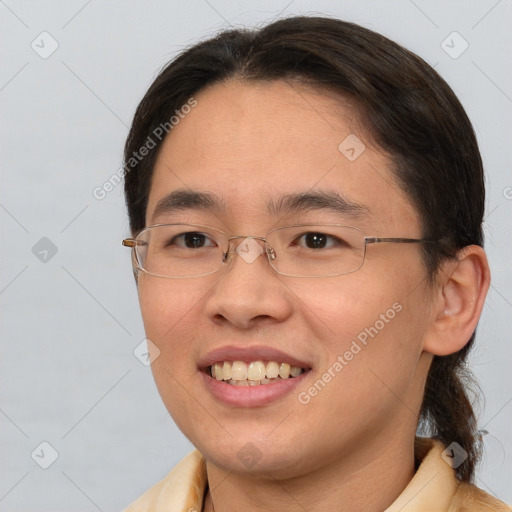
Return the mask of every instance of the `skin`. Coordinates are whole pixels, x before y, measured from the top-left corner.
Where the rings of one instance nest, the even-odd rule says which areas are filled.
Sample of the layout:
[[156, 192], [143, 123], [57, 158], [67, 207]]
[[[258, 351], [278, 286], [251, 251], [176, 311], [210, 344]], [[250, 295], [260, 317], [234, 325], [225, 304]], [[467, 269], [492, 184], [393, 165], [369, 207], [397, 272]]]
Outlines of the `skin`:
[[[204, 509], [219, 512], [238, 510], [322, 510], [381, 511], [393, 503], [415, 473], [413, 443], [425, 380], [434, 353], [451, 353], [464, 346], [476, 325], [490, 277], [483, 250], [471, 246], [457, 259], [446, 263], [435, 286], [429, 285], [418, 244], [378, 244], [369, 246], [363, 268], [351, 274], [329, 278], [301, 279], [281, 276], [273, 272], [263, 256], [250, 265], [236, 255], [227, 272], [191, 279], [164, 279], [140, 273], [137, 287], [147, 337], [161, 350], [151, 367], [159, 392], [174, 421], [206, 458], [209, 487]], [[332, 222], [360, 227], [367, 236], [422, 238], [418, 213], [392, 176], [390, 158], [372, 145], [347, 102], [332, 94], [281, 81], [257, 84], [233, 80], [209, 88], [196, 95], [197, 106], [178, 124], [164, 142], [155, 167], [147, 209], [146, 224], [184, 222], [213, 226], [232, 234], [262, 236], [277, 223]], [[263, 345], [277, 348], [309, 363], [312, 369], [297, 391], [263, 407], [243, 408], [221, 404], [207, 391], [197, 367], [199, 358], [226, 343], [240, 346]], [[281, 194], [312, 191], [336, 191], [349, 200], [365, 205], [369, 212], [353, 218], [321, 210], [277, 217], [267, 214], [266, 201]], [[372, 325], [396, 302], [403, 308], [306, 406], [298, 401], [297, 394], [308, 389], [347, 350], [360, 332]], [[156, 216], [152, 215], [159, 200], [177, 188], [213, 192], [222, 198], [225, 208], [218, 211], [190, 210]], [[364, 142], [366, 149], [355, 161], [349, 161], [337, 147], [351, 132]], [[250, 441], [262, 455], [255, 465], [248, 468], [236, 454]]]

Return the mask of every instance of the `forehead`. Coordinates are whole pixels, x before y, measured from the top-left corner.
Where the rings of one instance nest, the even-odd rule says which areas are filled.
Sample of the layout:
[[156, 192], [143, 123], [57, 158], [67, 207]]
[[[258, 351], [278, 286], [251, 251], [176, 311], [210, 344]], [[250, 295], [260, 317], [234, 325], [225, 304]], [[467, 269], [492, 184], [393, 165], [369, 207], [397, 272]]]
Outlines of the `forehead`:
[[256, 219], [269, 214], [266, 205], [284, 195], [297, 194], [314, 191], [335, 192], [350, 202], [369, 206], [369, 217], [374, 217], [375, 227], [385, 218], [391, 223], [400, 220], [417, 224], [416, 214], [410, 202], [398, 185], [390, 169], [391, 161], [385, 153], [371, 144], [350, 103], [339, 96], [293, 83], [281, 81], [252, 83], [233, 80], [209, 87], [194, 97], [197, 104], [173, 129], [165, 139], [156, 162], [149, 199], [146, 220], [148, 224], [159, 201], [165, 196], [177, 189], [211, 192], [220, 197], [229, 214], [237, 213], [249, 219]]

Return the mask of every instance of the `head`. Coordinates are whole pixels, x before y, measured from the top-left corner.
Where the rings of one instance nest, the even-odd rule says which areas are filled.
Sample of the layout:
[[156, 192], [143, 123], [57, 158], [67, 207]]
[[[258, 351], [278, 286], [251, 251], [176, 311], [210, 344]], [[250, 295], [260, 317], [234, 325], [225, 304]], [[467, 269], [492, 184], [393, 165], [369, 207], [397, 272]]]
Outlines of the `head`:
[[[366, 236], [425, 239], [436, 243], [367, 245], [365, 263], [356, 273], [311, 279], [277, 275], [262, 256], [249, 265], [236, 255], [224, 271], [201, 277], [172, 280], [136, 272], [146, 334], [161, 352], [152, 365], [159, 392], [177, 424], [208, 459], [223, 467], [243, 464], [232, 457], [251, 442], [261, 455], [260, 465], [284, 473], [305, 470], [304, 462], [320, 464], [343, 455], [350, 457], [354, 441], [377, 450], [376, 438], [396, 435], [397, 428], [412, 439], [417, 428], [448, 443], [458, 442], [469, 456], [457, 469], [460, 479], [471, 480], [478, 455], [476, 424], [467, 388], [468, 375], [465, 363], [490, 279], [483, 249], [484, 186], [482, 164], [474, 133], [465, 111], [445, 81], [425, 61], [384, 37], [359, 26], [334, 19], [297, 17], [278, 21], [259, 30], [230, 30], [187, 49], [161, 71], [137, 109], [125, 148], [125, 192], [132, 235], [155, 223], [184, 223], [211, 226], [230, 235], [264, 236], [273, 228], [291, 224], [334, 223], [358, 227]], [[306, 364], [310, 373], [291, 395], [266, 405], [248, 408], [222, 405], [205, 394], [201, 364], [209, 352], [225, 345], [272, 346]], [[354, 207], [341, 213], [325, 207], [325, 196], [335, 197]], [[164, 197], [181, 192], [172, 211], [159, 208]], [[308, 194], [309, 200], [288, 208], [278, 208]], [[203, 201], [190, 200], [190, 192], [203, 193]], [[320, 378], [325, 385], [308, 392]], [[293, 456], [291, 446], [303, 445]]]

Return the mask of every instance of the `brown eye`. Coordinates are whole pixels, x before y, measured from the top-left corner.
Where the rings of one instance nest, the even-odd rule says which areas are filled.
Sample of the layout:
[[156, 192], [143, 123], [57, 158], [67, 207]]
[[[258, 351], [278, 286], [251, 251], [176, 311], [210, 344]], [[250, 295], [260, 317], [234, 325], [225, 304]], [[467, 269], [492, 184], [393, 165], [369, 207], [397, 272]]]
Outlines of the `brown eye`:
[[185, 248], [192, 249], [198, 249], [204, 247], [211, 247], [216, 246], [215, 241], [208, 236], [202, 233], [196, 232], [188, 232], [176, 236], [170, 241], [168, 245], [174, 245]]
[[331, 248], [335, 246], [339, 246], [342, 241], [335, 237], [334, 236], [319, 232], [309, 232], [301, 235], [297, 238], [295, 243], [297, 246], [309, 249], [316, 250], [327, 248]]
[[328, 242], [328, 238], [325, 234], [317, 233], [309, 233], [304, 236], [304, 241], [307, 248], [314, 249], [320, 249], [326, 247]]

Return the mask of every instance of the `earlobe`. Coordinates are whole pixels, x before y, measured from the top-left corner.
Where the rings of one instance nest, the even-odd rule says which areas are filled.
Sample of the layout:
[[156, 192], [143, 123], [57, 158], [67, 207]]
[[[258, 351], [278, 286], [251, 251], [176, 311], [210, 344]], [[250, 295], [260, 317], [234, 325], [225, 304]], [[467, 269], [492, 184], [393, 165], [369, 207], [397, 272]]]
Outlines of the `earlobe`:
[[471, 337], [476, 327], [483, 308], [484, 302], [490, 283], [490, 273], [486, 255], [482, 247], [473, 245], [461, 249], [454, 260], [447, 260], [440, 272], [433, 299], [432, 309], [431, 326], [424, 339], [424, 350], [435, 355], [445, 356], [456, 352], [464, 347]]

